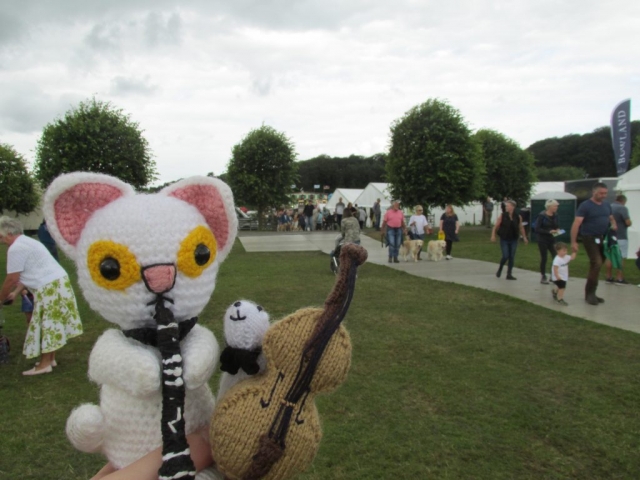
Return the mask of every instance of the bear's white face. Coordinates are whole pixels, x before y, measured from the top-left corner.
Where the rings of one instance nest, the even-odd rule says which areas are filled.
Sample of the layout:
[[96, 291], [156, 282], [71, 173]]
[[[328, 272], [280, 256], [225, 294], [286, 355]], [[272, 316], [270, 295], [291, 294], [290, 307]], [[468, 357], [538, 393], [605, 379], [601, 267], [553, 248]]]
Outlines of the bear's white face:
[[177, 321], [181, 321], [198, 315], [206, 305], [215, 287], [215, 278], [220, 264], [216, 258], [217, 244], [204, 218], [196, 208], [176, 198], [159, 195], [134, 195], [120, 198], [100, 209], [89, 219], [78, 242], [76, 258], [79, 282], [90, 305], [106, 319], [126, 329], [154, 326], [155, 302], [160, 294]]
[[268, 313], [260, 306], [250, 301], [244, 300], [240, 300], [231, 305], [227, 310], [224, 316], [224, 333], [226, 342], [230, 346], [247, 350], [252, 350], [262, 345], [263, 338], [270, 325]]

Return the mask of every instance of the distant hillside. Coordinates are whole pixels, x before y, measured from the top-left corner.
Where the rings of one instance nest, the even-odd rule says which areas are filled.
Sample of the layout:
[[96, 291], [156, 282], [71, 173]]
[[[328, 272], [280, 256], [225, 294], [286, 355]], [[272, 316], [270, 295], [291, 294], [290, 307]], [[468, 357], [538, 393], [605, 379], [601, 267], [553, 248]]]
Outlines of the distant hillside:
[[377, 154], [370, 157], [365, 157], [354, 155], [342, 158], [323, 155], [298, 163], [298, 171], [299, 177], [298, 188], [302, 188], [306, 191], [313, 191], [314, 185], [329, 186], [331, 191], [337, 188], [365, 188], [370, 182], [384, 182], [386, 154]]
[[[611, 138], [610, 126], [596, 128], [593, 132], [581, 135], [577, 134], [572, 134], [561, 137], [556, 137], [540, 140], [529, 146], [526, 150], [534, 155], [537, 167], [543, 172], [549, 169], [555, 169], [561, 167], [572, 167], [580, 170], [573, 170], [574, 174], [581, 171], [590, 178], [601, 177], [617, 177]], [[637, 141], [640, 134], [640, 121], [632, 121], [632, 145], [638, 145]]]

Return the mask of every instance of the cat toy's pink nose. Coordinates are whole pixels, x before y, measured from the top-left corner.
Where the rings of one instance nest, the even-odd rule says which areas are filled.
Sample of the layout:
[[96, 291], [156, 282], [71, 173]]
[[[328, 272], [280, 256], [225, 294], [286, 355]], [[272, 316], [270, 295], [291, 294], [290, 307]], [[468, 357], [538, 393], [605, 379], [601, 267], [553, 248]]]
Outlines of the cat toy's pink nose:
[[155, 265], [143, 268], [143, 276], [145, 284], [151, 292], [159, 294], [166, 292], [172, 289], [175, 281], [176, 269], [173, 264], [162, 264], [158, 265]]

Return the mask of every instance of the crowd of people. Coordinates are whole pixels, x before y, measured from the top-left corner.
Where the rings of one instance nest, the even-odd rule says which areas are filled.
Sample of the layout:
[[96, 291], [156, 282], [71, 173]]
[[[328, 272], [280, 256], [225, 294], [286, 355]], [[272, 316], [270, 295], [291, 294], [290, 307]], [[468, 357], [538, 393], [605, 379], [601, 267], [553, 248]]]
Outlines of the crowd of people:
[[[352, 215], [360, 226], [360, 230], [364, 229], [367, 219], [367, 213], [365, 208], [360, 206], [349, 203], [345, 205], [341, 197], [332, 213], [325, 205], [307, 200], [295, 209], [282, 207], [277, 210], [275, 214], [277, 221], [277, 231], [285, 232], [290, 231], [300, 231], [307, 232], [325, 230], [340, 230], [345, 210], [350, 208]], [[371, 222], [374, 223], [374, 218], [371, 218]]]
[[[56, 364], [55, 354], [69, 339], [82, 333], [82, 327], [69, 277], [57, 261], [57, 250], [44, 222], [38, 227], [39, 242], [25, 235], [19, 221], [6, 217], [0, 217], [0, 242], [7, 245], [7, 273], [0, 291], [0, 303], [10, 303], [19, 298], [28, 326], [23, 352], [28, 359], [40, 358], [35, 367], [22, 373], [29, 375], [49, 373]], [[602, 266], [606, 269], [606, 284], [626, 285], [622, 260], [628, 256], [627, 228], [632, 224], [624, 195], [618, 195], [611, 205], [606, 200], [608, 190], [604, 183], [596, 183], [590, 198], [579, 205], [570, 233], [570, 246], [555, 240], [566, 232], [560, 228], [558, 213], [559, 202], [550, 198], [532, 223], [538, 243], [540, 284], [553, 284], [552, 296], [561, 305], [567, 305], [564, 294], [569, 276], [569, 265], [579, 250], [578, 235], [589, 259], [589, 270], [584, 288], [585, 302], [594, 306], [605, 302], [597, 293]], [[416, 205], [407, 223], [399, 200], [393, 200], [383, 216], [379, 198], [368, 213], [364, 208], [344, 202], [340, 197], [332, 212], [323, 204], [307, 201], [296, 209], [282, 208], [276, 212], [278, 231], [304, 231], [327, 230], [340, 232], [340, 243], [359, 243], [368, 218], [375, 231], [381, 231], [381, 237], [388, 248], [388, 263], [399, 263], [399, 249], [407, 239], [424, 241], [433, 231], [421, 205]], [[528, 243], [528, 233], [515, 201], [505, 198], [501, 204], [501, 210], [491, 231], [491, 242], [499, 242], [501, 254], [496, 277], [500, 278], [506, 265], [506, 280], [516, 280], [513, 271], [519, 242]], [[444, 240], [446, 260], [451, 260], [454, 243], [459, 241], [460, 221], [452, 205], [447, 205], [439, 220], [439, 239]], [[488, 197], [483, 206], [485, 226], [490, 227], [494, 203]], [[419, 248], [416, 260], [422, 260]], [[640, 269], [640, 249], [637, 254]]]

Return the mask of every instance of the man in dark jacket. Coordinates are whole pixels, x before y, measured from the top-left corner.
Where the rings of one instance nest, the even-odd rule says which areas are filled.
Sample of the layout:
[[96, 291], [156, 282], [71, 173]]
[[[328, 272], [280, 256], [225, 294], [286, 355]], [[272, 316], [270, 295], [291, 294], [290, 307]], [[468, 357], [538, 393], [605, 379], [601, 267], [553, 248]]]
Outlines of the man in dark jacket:
[[305, 229], [308, 231], [312, 231], [314, 228], [313, 215], [314, 207], [312, 203], [308, 201], [305, 201], [305, 205], [303, 210], [303, 214], [305, 218]]

